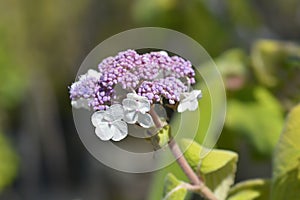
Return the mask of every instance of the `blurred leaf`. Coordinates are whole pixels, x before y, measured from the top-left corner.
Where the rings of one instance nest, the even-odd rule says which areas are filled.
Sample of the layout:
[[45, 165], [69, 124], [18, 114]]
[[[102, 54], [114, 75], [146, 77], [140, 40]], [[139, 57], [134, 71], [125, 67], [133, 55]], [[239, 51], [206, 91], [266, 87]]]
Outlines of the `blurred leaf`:
[[285, 174], [275, 178], [273, 181], [272, 187], [271, 198], [273, 200], [299, 200], [300, 186], [300, 179], [299, 175], [300, 173], [299, 169], [300, 165], [291, 170], [285, 173]]
[[229, 13], [231, 16], [233, 22], [240, 26], [248, 28], [253, 28], [258, 27], [259, 24], [260, 26], [259, 13], [253, 7], [249, 1], [240, 1], [230, 0], [225, 2], [228, 4], [227, 7], [229, 9]]
[[270, 87], [274, 87], [285, 81], [288, 81], [290, 77], [290, 71], [294, 67], [299, 68], [296, 62], [300, 57], [300, 47], [293, 43], [287, 42], [282, 42], [274, 40], [258, 40], [253, 46], [251, 51], [251, 55], [252, 65], [255, 73], [259, 81], [266, 86]]
[[177, 0], [154, 0], [150, 1], [144, 0], [136, 0], [133, 5], [133, 19], [141, 25], [144, 26], [156, 26], [174, 29], [188, 35], [207, 48], [205, 49], [213, 55], [219, 54], [230, 42], [229, 35], [226, 30], [228, 27], [215, 17], [204, 1], [192, 0], [187, 3]]
[[0, 97], [1, 95], [0, 102], [0, 107], [5, 108], [10, 108], [20, 101], [20, 97], [24, 94], [24, 89], [27, 83], [26, 74], [18, 65], [15, 58], [13, 56], [15, 53], [11, 51], [11, 45], [13, 45], [9, 43], [9, 33], [3, 29], [0, 25]]
[[286, 122], [284, 128], [283, 132], [275, 149], [274, 156], [274, 166], [273, 175], [275, 179], [277, 178], [298, 166], [299, 166], [300, 156], [300, 105], [298, 105], [290, 112]]
[[265, 85], [270, 87], [275, 86], [278, 82], [278, 78], [274, 75], [276, 74], [276, 70], [279, 66], [283, 65], [283, 61], [285, 57], [285, 53], [281, 47], [280, 43], [270, 40], [258, 40], [253, 46], [251, 53], [251, 57], [253, 65], [254, 71], [259, 81]]
[[280, 104], [266, 89], [259, 87], [253, 89], [253, 100], [249, 99], [247, 101], [243, 101], [235, 99], [228, 100], [226, 124], [230, 131], [234, 131], [235, 133], [243, 135], [250, 143], [250, 144], [254, 146], [255, 150], [262, 155], [270, 155], [272, 152], [278, 140], [283, 124], [282, 109]]
[[243, 50], [239, 49], [230, 49], [221, 54], [216, 60], [215, 58], [215, 62], [218, 68], [223, 76], [228, 76], [232, 75], [237, 76], [242, 76], [246, 74], [247, 72], [248, 58], [246, 54]]
[[1, 132], [0, 134], [0, 191], [3, 190], [4, 187], [7, 186], [12, 183], [12, 182], [16, 176], [18, 168], [18, 161], [16, 153], [14, 152], [12, 148], [9, 144], [7, 140]]
[[187, 192], [187, 189], [182, 186], [182, 184], [183, 182], [178, 180], [173, 174], [169, 173], [166, 177], [165, 179], [164, 192], [164, 196], [163, 200], [184, 200], [186, 196]]
[[272, 189], [272, 195], [273, 199], [279, 200], [284, 199], [294, 200], [299, 199], [300, 185], [300, 139], [300, 105], [298, 105], [290, 112], [285, 125], [283, 132], [277, 145], [275, 149], [274, 156], [273, 182]]
[[182, 149], [188, 148], [184, 155], [188, 162], [195, 172], [199, 174], [203, 179], [206, 185], [213, 191], [217, 198], [221, 200], [226, 199], [226, 197], [231, 185], [234, 183], [234, 179], [236, 170], [236, 166], [238, 158], [237, 154], [233, 152], [224, 150], [211, 150], [208, 155], [201, 159], [200, 160], [201, 151], [207, 151], [207, 149], [203, 149], [199, 144], [191, 140], [187, 139], [182, 139], [179, 144]]
[[136, 21], [144, 23], [149, 22], [156, 21], [154, 20], [158, 17], [162, 18], [167, 17], [166, 12], [169, 11], [176, 6], [176, 0], [154, 0], [150, 1], [146, 0], [136, 0], [134, 4], [133, 5], [133, 16]]
[[228, 200], [266, 200], [270, 199], [270, 190], [271, 184], [270, 180], [262, 179], [256, 179], [252, 180], [248, 180], [237, 184], [233, 187], [230, 190]]
[[231, 90], [235, 90], [239, 89], [245, 84], [247, 77], [248, 73], [248, 69], [247, 69], [249, 64], [247, 55], [246, 54], [243, 50], [239, 49], [231, 49], [226, 51], [215, 59], [216, 66], [217, 66], [220, 71], [221, 75], [223, 76], [226, 89]]

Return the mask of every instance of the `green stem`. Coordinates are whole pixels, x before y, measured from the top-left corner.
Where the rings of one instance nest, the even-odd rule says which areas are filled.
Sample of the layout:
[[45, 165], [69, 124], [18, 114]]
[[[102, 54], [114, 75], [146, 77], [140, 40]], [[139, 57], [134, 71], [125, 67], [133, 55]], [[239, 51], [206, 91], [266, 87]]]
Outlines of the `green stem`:
[[[195, 173], [192, 169], [183, 155], [183, 154], [175, 140], [172, 138], [170, 138], [169, 143], [168, 145], [177, 162], [183, 171], [189, 179], [192, 185], [191, 186], [195, 188], [197, 188], [198, 193], [200, 193], [205, 199], [212, 200], [217, 200], [217, 199], [213, 193]], [[164, 125], [164, 124], [160, 119], [159, 117], [152, 107], [149, 112], [153, 120], [156, 127], [161, 129]]]

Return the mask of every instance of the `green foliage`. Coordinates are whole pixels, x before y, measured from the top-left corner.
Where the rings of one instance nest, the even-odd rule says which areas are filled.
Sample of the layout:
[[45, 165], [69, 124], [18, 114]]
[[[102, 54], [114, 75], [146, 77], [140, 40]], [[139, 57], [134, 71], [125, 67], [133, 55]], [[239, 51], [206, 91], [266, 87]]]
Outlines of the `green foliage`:
[[150, 189], [150, 194], [147, 198], [147, 200], [157, 200], [162, 198], [162, 194], [164, 193], [165, 181], [165, 177], [171, 172], [174, 174], [176, 174], [176, 177], [184, 181], [188, 181], [188, 180], [182, 170], [178, 165], [176, 162], [156, 172], [153, 178], [152, 186]]
[[27, 82], [24, 71], [20, 67], [13, 56], [14, 52], [11, 52], [11, 45], [9, 38], [11, 34], [2, 28], [0, 23], [0, 97], [1, 95], [0, 102], [0, 109], [6, 108], [10, 108], [20, 101], [20, 99], [24, 92], [25, 86]]
[[277, 145], [275, 149], [274, 155], [274, 172], [273, 174], [274, 178], [277, 178], [291, 170], [299, 166], [300, 152], [300, 125], [299, 121], [300, 117], [300, 105], [299, 105], [293, 109], [290, 113], [287, 119], [283, 132]]
[[184, 200], [187, 194], [187, 189], [183, 186], [183, 182], [178, 180], [173, 174], [169, 173], [166, 177], [165, 179], [164, 190], [164, 196], [163, 200]]
[[272, 195], [272, 199], [279, 200], [287, 199], [292, 200], [299, 199], [300, 185], [300, 130], [300, 125], [299, 121], [300, 117], [300, 104], [291, 111], [287, 119], [284, 129], [274, 153], [274, 165], [273, 176]]
[[266, 200], [270, 199], [270, 192], [271, 182], [270, 180], [262, 179], [256, 179], [252, 180], [248, 180], [237, 184], [233, 187], [230, 190], [228, 200]]
[[179, 144], [182, 149], [188, 148], [184, 155], [189, 164], [193, 169], [197, 173], [202, 177], [205, 183], [215, 194], [220, 200], [225, 199], [229, 190], [230, 186], [234, 183], [234, 179], [235, 175], [238, 156], [236, 153], [230, 151], [222, 150], [212, 150], [201, 160], [201, 155], [202, 151], [208, 150], [203, 148], [197, 143], [187, 139], [182, 139]]
[[229, 5], [228, 6], [230, 16], [235, 23], [241, 26], [248, 28], [254, 28], [259, 26], [257, 25], [260, 25], [259, 17], [257, 10], [255, 10], [249, 1], [241, 1], [229, 0], [225, 2]]
[[176, 7], [176, 0], [154, 0], [150, 1], [144, 0], [137, 0], [133, 7], [133, 13], [135, 20], [137, 20], [139, 22], [151, 22], [155, 17], [159, 17], [165, 20], [167, 20], [165, 17], [169, 14], [165, 12], [167, 12], [174, 8], [175, 5]]
[[277, 142], [283, 125], [283, 121], [282, 110], [280, 103], [274, 98], [272, 94], [265, 89], [261, 87], [257, 87], [253, 89], [252, 94], [247, 95], [253, 95], [253, 100], [244, 101], [236, 99], [232, 99], [228, 101], [226, 124], [230, 131], [234, 131], [236, 134], [240, 134], [249, 141], [256, 151], [263, 155], [270, 155], [272, 152]]
[[292, 200], [299, 200], [300, 186], [300, 182], [299, 173], [300, 175], [299, 168], [300, 165], [287, 172], [283, 175], [279, 177], [273, 179], [272, 192], [271, 194], [272, 200], [287, 200], [285, 199]]
[[136, 0], [132, 7], [132, 15], [134, 20], [139, 24], [145, 26], [156, 26], [170, 28], [184, 33], [190, 36], [194, 39], [202, 44], [210, 53], [215, 54], [220, 53], [230, 41], [228, 33], [226, 31], [226, 27], [214, 16], [205, 2], [196, 0], [192, 0], [187, 3], [177, 0], [154, 0], [150, 1], [144, 0]]
[[168, 125], [165, 126], [159, 130], [155, 136], [151, 137], [151, 142], [155, 149], [158, 149], [163, 147], [168, 144], [169, 141], [171, 136], [170, 131], [171, 127]]
[[0, 135], [0, 191], [3, 190], [4, 187], [7, 186], [12, 183], [12, 182], [16, 176], [18, 168], [18, 159], [16, 154], [12, 148], [9, 144], [7, 140], [1, 132]]
[[291, 67], [299, 66], [299, 62], [298, 63], [292, 62], [297, 65], [294, 65], [290, 62], [299, 60], [300, 56], [300, 47], [292, 43], [282, 42], [277, 41], [273, 40], [258, 40], [252, 47], [251, 55], [252, 65], [257, 78], [262, 84], [268, 87], [275, 87], [284, 82], [289, 80], [294, 74], [290, 74], [291, 71], [295, 71]]
[[215, 62], [223, 77], [224, 76], [243, 76], [248, 72], [247, 70], [248, 62], [248, 58], [246, 54], [243, 50], [239, 49], [230, 49], [221, 54], [218, 58], [215, 59]]

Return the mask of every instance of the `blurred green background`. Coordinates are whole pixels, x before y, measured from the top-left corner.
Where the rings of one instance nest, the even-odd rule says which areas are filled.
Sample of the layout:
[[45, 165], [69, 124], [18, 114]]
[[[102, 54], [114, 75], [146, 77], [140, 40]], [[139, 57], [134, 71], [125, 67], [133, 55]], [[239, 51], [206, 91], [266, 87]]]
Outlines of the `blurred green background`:
[[[79, 66], [89, 51], [106, 38], [128, 29], [145, 26], [156, 26], [174, 29], [188, 35], [200, 43], [215, 60], [223, 76], [228, 98], [228, 109], [225, 127], [216, 147], [234, 150], [240, 154], [236, 180], [241, 181], [250, 178], [271, 176], [271, 155], [282, 128], [284, 117], [289, 110], [300, 101], [300, 48], [298, 44], [300, 37], [300, 2], [296, 0], [212, 0], [208, 1], [198, 0], [181, 1], [177, 0], [135, 0], [129, 1], [113, 0], [109, 1], [77, 0], [70, 1], [62, 0], [0, 0], [0, 199], [7, 200], [74, 199], [103, 200], [127, 200], [157, 199], [161, 192], [162, 186], [156, 173], [140, 174], [126, 174], [107, 168], [93, 158], [84, 148], [77, 134], [73, 121], [67, 86], [73, 82]], [[157, 174], [165, 174], [165, 169]]]

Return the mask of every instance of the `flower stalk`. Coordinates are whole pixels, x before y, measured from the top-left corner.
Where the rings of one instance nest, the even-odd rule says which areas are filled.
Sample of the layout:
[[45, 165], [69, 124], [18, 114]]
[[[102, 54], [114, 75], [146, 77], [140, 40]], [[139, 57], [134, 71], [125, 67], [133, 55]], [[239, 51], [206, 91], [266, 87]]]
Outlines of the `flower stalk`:
[[[192, 169], [183, 155], [183, 154], [175, 140], [171, 137], [169, 141], [168, 145], [173, 155], [176, 159], [176, 161], [179, 165], [188, 178], [190, 180], [191, 184], [189, 188], [193, 188], [192, 191], [196, 192], [203, 196], [205, 199], [212, 200], [217, 200], [217, 199], [213, 193], [204, 183], [197, 175]], [[152, 106], [149, 112], [154, 122], [154, 123], [157, 128], [162, 128], [164, 124], [160, 119], [156, 112], [154, 110]]]

